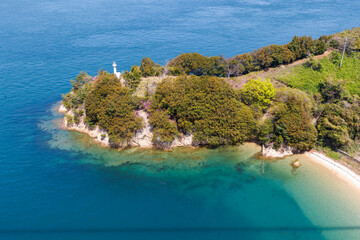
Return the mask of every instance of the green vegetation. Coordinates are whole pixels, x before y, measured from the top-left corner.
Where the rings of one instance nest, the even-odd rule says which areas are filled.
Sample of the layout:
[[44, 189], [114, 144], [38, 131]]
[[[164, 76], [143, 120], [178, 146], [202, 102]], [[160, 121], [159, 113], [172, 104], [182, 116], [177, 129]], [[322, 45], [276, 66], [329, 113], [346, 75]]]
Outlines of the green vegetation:
[[141, 61], [140, 67], [140, 71], [141, 71], [143, 77], [154, 76], [158, 76], [162, 73], [163, 69], [163, 67], [159, 67], [161, 66], [159, 64], [155, 64], [149, 57], [144, 57]]
[[327, 146], [333, 149], [339, 148], [345, 150], [350, 148], [359, 141], [360, 121], [360, 111], [359, 102], [357, 101], [351, 104], [345, 100], [340, 101], [342, 102], [332, 103], [326, 104], [322, 113], [318, 121], [317, 128], [319, 132], [319, 144], [322, 146]]
[[66, 113], [65, 117], [67, 122], [67, 124], [72, 125], [73, 123], [73, 117], [71, 115], [67, 115]]
[[333, 41], [333, 44], [336, 44], [338, 49], [343, 49], [344, 44], [346, 37], [348, 41], [348, 52], [353, 51], [360, 51], [360, 28], [358, 27], [353, 29], [342, 31], [344, 32], [334, 34], [332, 41]]
[[324, 153], [329, 157], [336, 160], [340, 160], [341, 156], [341, 154], [340, 153], [330, 149], [331, 148], [324, 147], [322, 148], [318, 148], [317, 150]]
[[261, 128], [259, 136], [262, 143], [274, 142], [276, 147], [283, 145], [290, 146], [300, 151], [308, 150], [315, 146], [317, 138], [317, 133], [315, 127], [311, 122], [312, 118], [311, 111], [312, 105], [310, 99], [302, 92], [298, 90], [286, 88], [278, 89], [273, 105], [269, 111], [271, 113], [271, 117], [265, 121]]
[[157, 109], [157, 110], [152, 111], [151, 116], [150, 114], [149, 122], [153, 127], [153, 136], [152, 141], [155, 145], [159, 145], [160, 147], [164, 147], [164, 144], [169, 144], [174, 141], [176, 137], [179, 133], [178, 132], [177, 127], [175, 122], [170, 120], [168, 115], [166, 111]]
[[242, 75], [242, 74], [260, 70], [265, 68], [274, 67], [283, 64], [290, 63], [296, 60], [304, 58], [311, 54], [318, 55], [322, 54], [327, 50], [328, 46], [324, 38], [314, 40], [310, 37], [305, 36], [301, 37], [295, 36], [292, 41], [285, 45], [271, 45], [261, 48], [250, 53], [247, 53], [226, 59], [222, 56], [218, 57], [207, 57], [197, 53], [184, 53], [173, 59], [169, 62], [170, 71], [172, 75], [191, 74], [199, 76], [204, 75], [223, 77], [229, 77]]
[[136, 118], [134, 108], [128, 88], [122, 87], [118, 79], [112, 73], [111, 75], [105, 72], [98, 76], [96, 80], [91, 87], [91, 89], [85, 100], [86, 120], [90, 126], [98, 125], [106, 130], [112, 143], [116, 146], [123, 146], [127, 144], [134, 135], [136, 131], [142, 127], [142, 119]]
[[[286, 45], [270, 45], [257, 50], [230, 58], [219, 56], [207, 57], [197, 53], [184, 53], [173, 59], [165, 66], [160, 66], [147, 57], [142, 59], [140, 66], [132, 66], [130, 71], [121, 75], [125, 80], [125, 86], [112, 74], [101, 71], [95, 79], [82, 71], [73, 81], [71, 92], [63, 96], [63, 105], [74, 114], [65, 116], [68, 124], [77, 124], [84, 119], [90, 127], [98, 125], [106, 130], [113, 146], [125, 146], [142, 127], [142, 118], [138, 118], [134, 111], [142, 110], [148, 115], [153, 134], [152, 142], [157, 147], [168, 148], [176, 138], [184, 134], [192, 134], [194, 144], [216, 147], [221, 145], [238, 144], [247, 141], [254, 141], [277, 148], [289, 146], [298, 151], [304, 151], [316, 147], [322, 148], [329, 154], [336, 156], [339, 149], [352, 153], [359, 152], [360, 132], [360, 41], [360, 27], [329, 36], [323, 36], [314, 40], [310, 37], [295, 37]], [[311, 56], [301, 64], [273, 69], [274, 75], [262, 74], [272, 79], [256, 79], [247, 80], [241, 89], [235, 89], [229, 83], [228, 78], [288, 63]], [[333, 48], [331, 54], [318, 60], [313, 56], [324, 53], [328, 48]], [[348, 40], [342, 66], [340, 66], [342, 50], [346, 36]]]
[[142, 74], [142, 73], [138, 66], [132, 66], [130, 72], [126, 71], [126, 72], [122, 74], [122, 76], [125, 80], [127, 85], [130, 89], [132, 91], [134, 91], [140, 82], [140, 81]]
[[224, 80], [214, 77], [208, 77], [182, 76], [174, 80], [168, 79], [164, 80], [157, 88], [151, 107], [153, 112], [160, 111], [165, 111], [170, 117], [176, 121], [179, 131], [183, 133], [193, 133], [195, 141], [202, 145], [208, 145], [212, 147], [227, 144], [234, 144], [249, 140], [254, 136], [255, 123], [252, 110], [239, 101], [239, 93], [234, 90]]
[[141, 71], [143, 77], [152, 76], [154, 75], [154, 65], [155, 65], [153, 61], [148, 57], [144, 57], [141, 61], [140, 67], [140, 71]]
[[247, 82], [241, 90], [241, 97], [243, 102], [248, 105], [256, 104], [257, 105], [263, 110], [267, 109], [270, 104], [272, 99], [275, 97], [275, 89], [269, 79], [265, 81], [251, 79], [248, 83]]
[[[321, 84], [329, 80], [334, 81], [344, 81], [345, 87], [351, 94], [360, 96], [360, 53], [354, 53], [351, 55], [345, 55], [344, 58], [342, 67], [340, 68], [341, 53], [337, 52], [333, 52], [329, 58], [324, 58], [317, 61], [311, 60], [311, 63], [306, 63], [302, 65], [295, 66], [288, 74], [276, 77], [276, 80], [282, 82], [291, 87], [299, 89], [307, 93], [312, 94], [319, 93]], [[317, 68], [313, 66], [319, 65]]]
[[140, 66], [132, 66], [130, 72], [126, 71], [123, 75], [129, 87], [134, 90], [139, 83], [141, 77], [158, 76], [163, 74], [175, 76], [186, 75], [228, 77], [233, 77], [259, 70], [290, 63], [296, 60], [305, 58], [311, 54], [316, 55], [322, 54], [331, 46], [338, 43], [338, 40], [329, 41], [333, 36], [323, 36], [318, 39], [312, 39], [312, 37], [302, 36], [303, 37], [294, 36], [292, 40], [288, 44], [282, 45], [269, 45], [254, 51], [250, 53], [246, 53], [228, 58], [221, 56], [213, 56], [209, 57], [196, 53], [184, 53], [171, 60], [165, 67], [155, 63], [148, 57], [144, 57], [141, 61]]
[[84, 72], [79, 72], [81, 73], [77, 76], [75, 80], [70, 80], [72, 85], [72, 88], [70, 92], [64, 95], [62, 95], [63, 100], [63, 104], [68, 110], [71, 109], [79, 107], [84, 101], [90, 89], [90, 80], [93, 78]]

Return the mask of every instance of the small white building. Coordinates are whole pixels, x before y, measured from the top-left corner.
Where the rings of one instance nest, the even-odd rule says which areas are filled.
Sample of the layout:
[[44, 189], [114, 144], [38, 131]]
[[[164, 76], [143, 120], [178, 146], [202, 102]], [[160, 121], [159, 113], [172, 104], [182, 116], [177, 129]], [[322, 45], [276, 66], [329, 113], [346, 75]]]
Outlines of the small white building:
[[121, 73], [119, 72], [117, 72], [117, 67], [116, 69], [117, 65], [115, 61], [114, 60], [112, 67], [113, 65], [113, 69], [114, 73], [119, 80], [120, 78]]

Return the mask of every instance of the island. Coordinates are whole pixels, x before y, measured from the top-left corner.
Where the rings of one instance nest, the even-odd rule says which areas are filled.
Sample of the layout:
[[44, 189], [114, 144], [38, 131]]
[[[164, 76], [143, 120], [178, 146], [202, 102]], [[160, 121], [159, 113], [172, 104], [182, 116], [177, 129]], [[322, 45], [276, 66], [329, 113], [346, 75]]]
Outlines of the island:
[[267, 157], [282, 157], [315, 149], [320, 150], [329, 156], [338, 159], [344, 154], [356, 161], [360, 136], [360, 28], [355, 28], [315, 39], [309, 36], [295, 37], [286, 45], [271, 45], [246, 53], [228, 58], [221, 56], [206, 57], [198, 53], [184, 53], [173, 59], [163, 66], [156, 64], [148, 57], [143, 58], [139, 66], [132, 66], [130, 70], [120, 74], [114, 61], [114, 73], [109, 73], [100, 69], [97, 76], [91, 76], [82, 71], [72, 82], [72, 90], [64, 95], [59, 111], [64, 113], [63, 128], [86, 133], [104, 146], [121, 149], [132, 147], [153, 148], [168, 150], [180, 146], [215, 148], [224, 145], [234, 145], [246, 142], [254, 142], [262, 146], [262, 156]]

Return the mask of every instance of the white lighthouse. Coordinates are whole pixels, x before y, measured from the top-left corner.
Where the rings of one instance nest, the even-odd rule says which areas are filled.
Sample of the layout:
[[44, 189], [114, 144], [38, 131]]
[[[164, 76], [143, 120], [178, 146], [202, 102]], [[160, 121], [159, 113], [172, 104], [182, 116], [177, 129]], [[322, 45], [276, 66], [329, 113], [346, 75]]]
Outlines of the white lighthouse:
[[114, 73], [119, 80], [120, 78], [120, 72], [117, 72], [117, 67], [116, 69], [117, 65], [115, 61], [114, 60], [112, 67], [113, 65], [113, 69]]

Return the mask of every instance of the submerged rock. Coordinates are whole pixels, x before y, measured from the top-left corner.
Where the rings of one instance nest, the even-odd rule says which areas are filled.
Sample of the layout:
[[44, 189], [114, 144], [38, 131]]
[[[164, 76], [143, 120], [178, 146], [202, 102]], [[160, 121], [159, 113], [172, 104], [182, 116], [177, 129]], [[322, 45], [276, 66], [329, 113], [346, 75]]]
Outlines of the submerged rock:
[[293, 168], [299, 168], [301, 165], [298, 159], [297, 159], [290, 164]]

